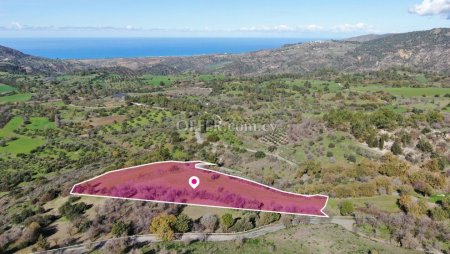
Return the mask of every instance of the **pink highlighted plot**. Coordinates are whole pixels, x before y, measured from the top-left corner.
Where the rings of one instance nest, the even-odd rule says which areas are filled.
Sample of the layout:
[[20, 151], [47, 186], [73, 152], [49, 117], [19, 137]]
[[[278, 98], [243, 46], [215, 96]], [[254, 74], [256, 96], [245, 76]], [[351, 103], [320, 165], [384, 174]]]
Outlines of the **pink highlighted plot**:
[[282, 191], [247, 179], [218, 172], [207, 169], [206, 166], [211, 164], [199, 161], [184, 162], [169, 161], [148, 164], [112, 171], [75, 185], [70, 194], [118, 198], [159, 202], [226, 208], [305, 215], [323, 217], [328, 217], [323, 211], [328, 200], [328, 196], [320, 195], [304, 195]]

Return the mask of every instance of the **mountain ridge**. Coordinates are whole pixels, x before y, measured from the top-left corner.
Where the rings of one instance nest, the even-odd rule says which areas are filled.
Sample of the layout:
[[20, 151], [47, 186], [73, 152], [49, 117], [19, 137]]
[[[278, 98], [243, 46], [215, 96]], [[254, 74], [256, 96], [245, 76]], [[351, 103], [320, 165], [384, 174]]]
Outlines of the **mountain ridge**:
[[0, 46], [0, 70], [7, 68], [29, 72], [60, 73], [97, 68], [103, 68], [113, 71], [127, 71], [165, 75], [185, 72], [216, 73], [235, 75], [256, 75], [261, 74], [308, 73], [315, 72], [325, 69], [347, 72], [354, 72], [373, 71], [396, 67], [402, 67], [440, 73], [449, 73], [450, 67], [450, 28], [437, 28], [432, 30], [380, 35], [366, 35], [343, 40], [320, 41], [286, 45], [276, 49], [266, 50], [237, 54], [218, 54], [182, 57], [152, 57], [76, 60], [55, 60], [31, 56], [16, 50]]
[[343, 40], [346, 41], [361, 42], [365, 42], [369, 41], [386, 37], [392, 35], [394, 35], [394, 33], [388, 33], [386, 34], [369, 34], [357, 36], [345, 39]]

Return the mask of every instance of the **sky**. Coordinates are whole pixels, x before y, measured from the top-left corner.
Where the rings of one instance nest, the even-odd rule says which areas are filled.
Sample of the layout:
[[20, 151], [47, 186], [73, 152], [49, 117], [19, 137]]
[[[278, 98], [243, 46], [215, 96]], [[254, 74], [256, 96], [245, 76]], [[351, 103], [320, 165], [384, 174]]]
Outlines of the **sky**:
[[313, 0], [158, 0], [0, 0], [0, 37], [176, 37], [270, 37], [317, 38], [341, 38], [372, 33], [392, 33], [431, 29], [438, 27], [450, 27], [450, 0]]

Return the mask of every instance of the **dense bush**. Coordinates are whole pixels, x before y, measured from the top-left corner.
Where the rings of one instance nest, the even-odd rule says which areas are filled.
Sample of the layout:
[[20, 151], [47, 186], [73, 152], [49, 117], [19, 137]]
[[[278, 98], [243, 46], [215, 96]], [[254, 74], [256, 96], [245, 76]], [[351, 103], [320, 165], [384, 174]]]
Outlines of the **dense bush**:
[[178, 232], [180, 233], [184, 233], [189, 231], [191, 227], [192, 221], [187, 215], [182, 213], [183, 214], [178, 215], [176, 221], [174, 225], [174, 229]]
[[354, 206], [352, 202], [348, 200], [343, 200], [339, 205], [339, 210], [341, 215], [345, 216], [353, 214], [354, 210]]
[[416, 146], [418, 149], [422, 151], [422, 152], [431, 153], [433, 152], [433, 148], [431, 144], [427, 141], [423, 139], [421, 139]]
[[260, 216], [258, 221], [257, 222], [257, 226], [261, 226], [269, 224], [279, 220], [281, 216], [279, 213], [272, 213], [262, 212], [264, 213], [260, 213]]
[[234, 223], [234, 219], [232, 215], [228, 213], [227, 213], [221, 216], [221, 225], [226, 229], [230, 228]]
[[67, 201], [58, 209], [60, 214], [70, 220], [72, 220], [78, 217], [84, 213], [84, 211], [88, 209], [90, 207], [85, 203], [84, 202], [76, 203], [74, 204], [69, 201]]
[[118, 220], [120, 221], [116, 221], [113, 223], [111, 232], [114, 236], [118, 237], [120, 236], [124, 236], [132, 234], [133, 230], [133, 224], [132, 222], [126, 223], [122, 221]]
[[401, 155], [403, 153], [402, 150], [401, 143], [399, 141], [395, 141], [392, 146], [391, 148], [391, 152], [395, 155]]
[[173, 227], [176, 222], [177, 218], [173, 215], [170, 215], [163, 213], [160, 214], [154, 217], [150, 225], [150, 232], [153, 233], [157, 234], [160, 239], [164, 241], [168, 241], [173, 240], [175, 236]]
[[265, 157], [267, 155], [262, 151], [257, 151], [255, 154], [255, 158], [260, 159]]

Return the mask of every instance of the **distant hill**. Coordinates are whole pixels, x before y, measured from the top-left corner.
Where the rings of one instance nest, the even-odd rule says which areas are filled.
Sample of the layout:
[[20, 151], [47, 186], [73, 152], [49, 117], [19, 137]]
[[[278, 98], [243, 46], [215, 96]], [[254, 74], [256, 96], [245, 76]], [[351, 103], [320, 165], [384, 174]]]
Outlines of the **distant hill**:
[[377, 39], [383, 38], [394, 34], [366, 34], [368, 35], [363, 35], [350, 38], [344, 40], [346, 41], [361, 42], [365, 42]]
[[405, 67], [413, 69], [445, 73], [450, 73], [450, 28], [440, 28], [431, 30], [397, 34], [382, 35], [378, 36], [372, 35], [360, 37], [352, 40], [332, 41], [320, 41], [289, 45], [276, 49], [238, 54], [220, 54], [185, 57], [158, 57], [103, 59], [73, 61], [53, 60], [29, 56], [14, 50], [0, 47], [0, 65], [5, 64], [12, 68], [23, 68], [29, 71], [48, 72], [52, 71], [61, 72], [92, 68], [106, 68], [112, 71], [124, 71], [128, 70], [133, 72], [159, 74], [172, 74], [193, 71], [201, 73], [218, 73], [238, 75], [245, 75], [291, 73], [307, 73], [320, 71], [324, 69], [348, 72], [355, 72], [381, 70], [393, 67]]
[[87, 68], [88, 66], [79, 62], [73, 61], [69, 61], [55, 60], [44, 58], [31, 56], [23, 53], [17, 50], [1, 46], [0, 47], [0, 71], [20, 72], [29, 73], [63, 73], [68, 72], [79, 69]]
[[413, 69], [437, 72], [450, 72], [450, 28], [443, 28], [424, 31], [376, 36], [361, 38], [364, 42], [352, 41], [326, 41], [310, 42], [301, 44], [287, 45], [277, 49], [230, 55], [213, 55], [185, 57], [142, 58], [95, 60], [86, 60], [82, 62], [101, 67], [110, 67], [119, 66], [137, 71], [161, 74], [166, 74], [193, 71], [208, 73], [224, 73], [240, 75], [245, 74], [290, 73], [305, 73], [319, 71], [323, 69], [352, 72], [379, 70], [394, 67], [407, 67]]

